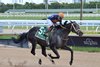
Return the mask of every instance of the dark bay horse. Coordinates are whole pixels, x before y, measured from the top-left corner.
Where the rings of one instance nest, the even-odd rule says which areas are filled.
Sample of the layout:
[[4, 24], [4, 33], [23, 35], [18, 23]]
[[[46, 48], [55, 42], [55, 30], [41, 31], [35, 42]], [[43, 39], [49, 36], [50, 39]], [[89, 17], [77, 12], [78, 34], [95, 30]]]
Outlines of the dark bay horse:
[[[68, 22], [66, 20], [63, 25], [59, 25], [58, 27], [53, 28], [53, 29], [50, 33], [48, 37], [49, 46], [51, 50], [55, 53], [56, 56], [53, 56], [50, 54], [47, 55], [46, 52], [46, 48], [48, 44], [46, 41], [47, 40], [43, 40], [39, 38], [38, 38], [35, 36], [36, 32], [41, 28], [39, 27], [34, 27], [32, 28], [26, 33], [21, 34], [19, 38], [18, 39], [12, 38], [15, 43], [19, 43], [20, 42], [24, 40], [22, 39], [26, 39], [32, 44], [32, 48], [31, 52], [34, 56], [35, 54], [36, 44], [39, 44], [40, 45], [42, 49], [42, 53], [45, 57], [49, 56], [51, 59], [59, 59], [60, 57], [59, 52], [58, 54], [57, 48], [61, 48], [65, 50], [67, 50], [71, 52], [71, 56], [70, 65], [72, 65], [73, 61], [73, 50], [69, 47], [67, 45], [68, 36], [70, 32], [73, 32], [80, 36], [84, 35], [83, 34], [83, 33], [80, 29], [79, 25], [74, 21], [70, 21], [70, 23], [66, 23]], [[51, 61], [54, 62], [53, 60]]]

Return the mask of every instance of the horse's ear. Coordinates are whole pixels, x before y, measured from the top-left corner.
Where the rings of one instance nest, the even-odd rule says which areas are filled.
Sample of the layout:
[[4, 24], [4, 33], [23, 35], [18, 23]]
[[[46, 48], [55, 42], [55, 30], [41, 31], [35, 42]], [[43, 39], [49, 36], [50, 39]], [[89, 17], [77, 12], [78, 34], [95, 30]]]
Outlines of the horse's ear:
[[66, 21], [65, 20], [64, 25], [66, 25], [68, 21]]
[[74, 22], [70, 20], [71, 24], [72, 23]]
[[69, 21], [72, 23], [76, 23], [76, 21]]

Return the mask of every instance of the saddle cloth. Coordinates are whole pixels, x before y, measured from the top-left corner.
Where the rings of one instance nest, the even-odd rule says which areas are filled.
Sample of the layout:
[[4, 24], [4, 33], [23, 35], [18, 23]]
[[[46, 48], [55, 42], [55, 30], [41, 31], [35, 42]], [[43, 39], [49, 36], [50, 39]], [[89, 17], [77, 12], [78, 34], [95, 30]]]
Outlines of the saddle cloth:
[[47, 36], [46, 34], [47, 30], [47, 27], [40, 27], [40, 29], [36, 32], [35, 36], [40, 39], [45, 40], [46, 40]]

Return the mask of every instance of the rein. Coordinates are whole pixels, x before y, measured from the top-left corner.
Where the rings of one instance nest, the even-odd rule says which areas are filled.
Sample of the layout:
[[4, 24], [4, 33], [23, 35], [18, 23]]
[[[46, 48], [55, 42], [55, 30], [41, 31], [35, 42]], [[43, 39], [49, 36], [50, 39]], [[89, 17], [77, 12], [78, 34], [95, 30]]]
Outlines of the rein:
[[[70, 29], [69, 29], [62, 25], [60, 25], [62, 29], [66, 29], [71, 31], [72, 29], [72, 28], [77, 32], [81, 29], [76, 29], [73, 23], [71, 23], [71, 25]], [[68, 40], [68, 38], [61, 37], [63, 38], [60, 39], [64, 40]]]
[[66, 29], [66, 27], [65, 27], [61, 25], [60, 24], [61, 28]]
[[[72, 30], [73, 27], [75, 31], [78, 32], [79, 28], [78, 31], [73, 24], [72, 22], [71, 25], [71, 26], [69, 30]], [[65, 27], [61, 25], [60, 24], [61, 28], [65, 29], [69, 29]], [[60, 39], [64, 40], [68, 40], [68, 38], [63, 38], [63, 37]]]
[[72, 26], [77, 33], [80, 29], [76, 29], [74, 25], [72, 24], [71, 23], [71, 28], [72, 30]]

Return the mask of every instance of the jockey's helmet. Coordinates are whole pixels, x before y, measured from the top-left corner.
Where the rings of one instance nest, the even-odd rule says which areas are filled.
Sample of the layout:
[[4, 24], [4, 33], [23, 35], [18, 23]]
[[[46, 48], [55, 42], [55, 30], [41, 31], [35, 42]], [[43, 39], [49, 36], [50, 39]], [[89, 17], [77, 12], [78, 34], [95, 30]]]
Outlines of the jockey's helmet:
[[64, 13], [62, 12], [61, 11], [58, 15], [62, 18], [64, 18]]

